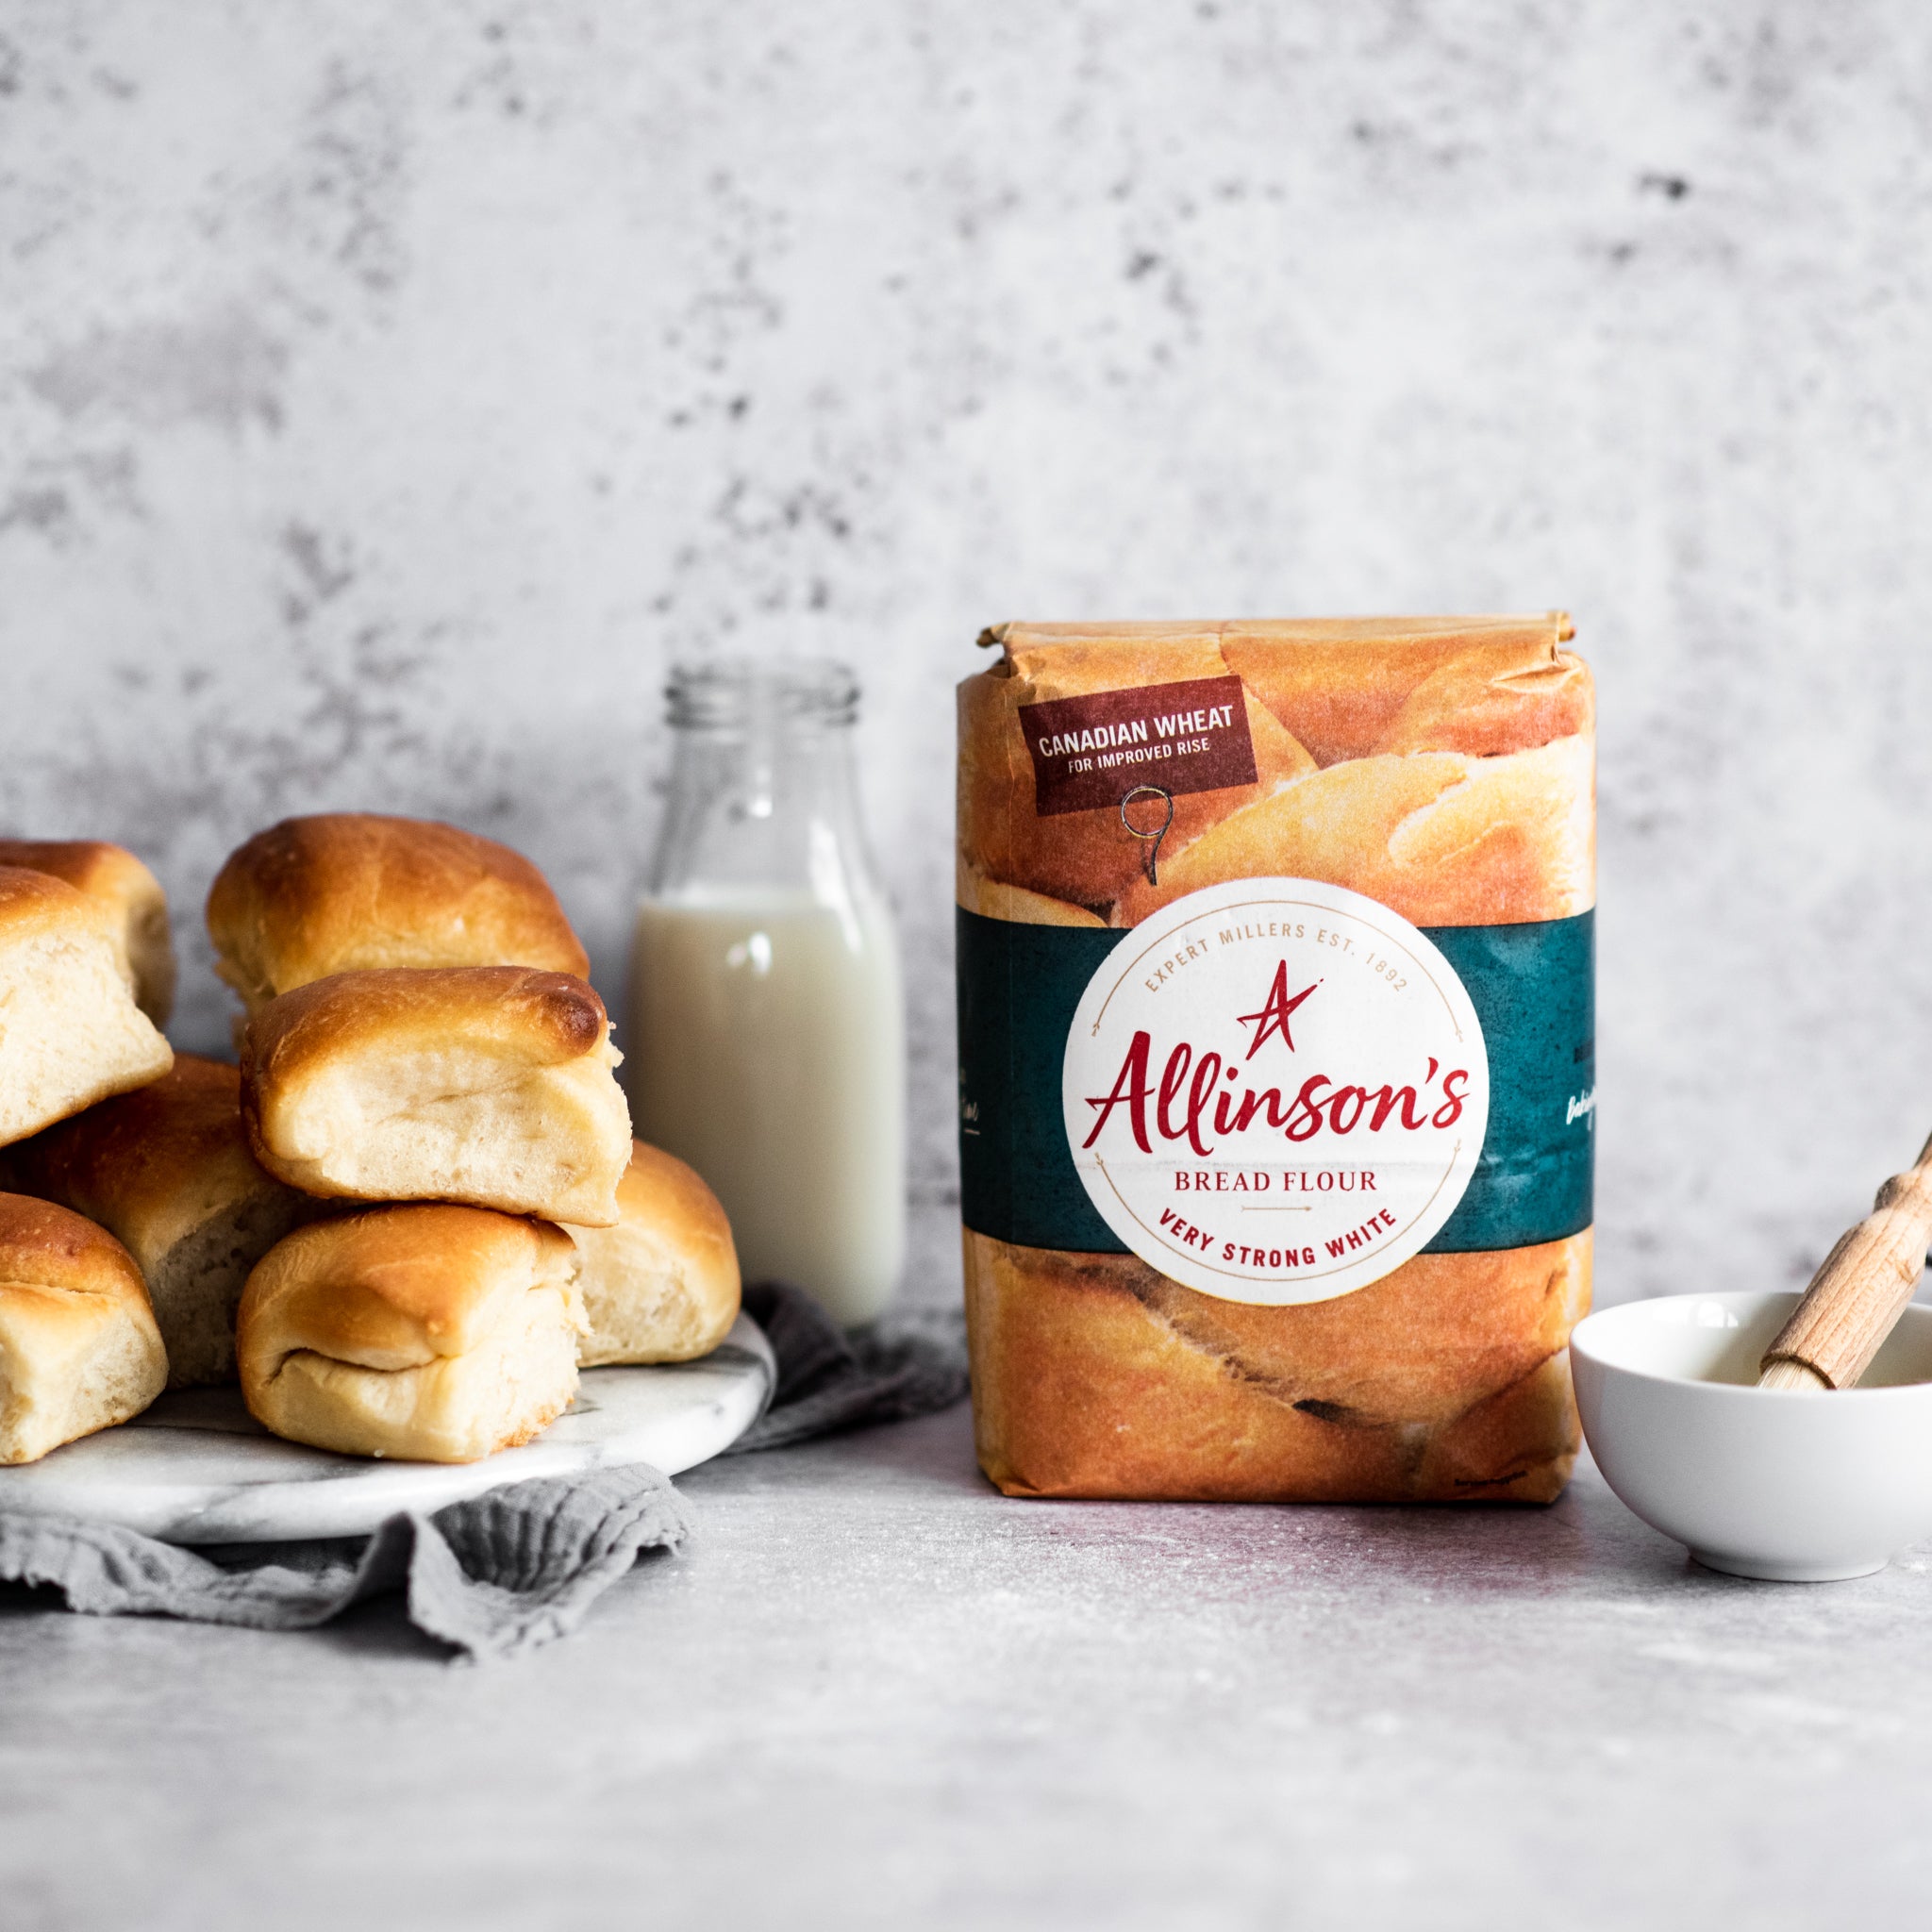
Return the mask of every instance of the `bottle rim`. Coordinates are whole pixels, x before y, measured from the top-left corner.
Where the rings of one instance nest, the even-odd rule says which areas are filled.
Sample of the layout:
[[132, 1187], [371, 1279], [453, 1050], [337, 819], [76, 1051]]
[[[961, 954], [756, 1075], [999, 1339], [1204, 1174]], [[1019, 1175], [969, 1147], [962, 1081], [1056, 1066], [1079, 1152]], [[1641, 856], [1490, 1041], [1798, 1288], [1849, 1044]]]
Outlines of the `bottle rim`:
[[856, 720], [860, 690], [857, 673], [838, 659], [816, 658], [760, 659], [726, 658], [673, 664], [665, 689], [668, 721], [675, 728], [743, 729], [761, 717], [789, 724], [846, 724]]

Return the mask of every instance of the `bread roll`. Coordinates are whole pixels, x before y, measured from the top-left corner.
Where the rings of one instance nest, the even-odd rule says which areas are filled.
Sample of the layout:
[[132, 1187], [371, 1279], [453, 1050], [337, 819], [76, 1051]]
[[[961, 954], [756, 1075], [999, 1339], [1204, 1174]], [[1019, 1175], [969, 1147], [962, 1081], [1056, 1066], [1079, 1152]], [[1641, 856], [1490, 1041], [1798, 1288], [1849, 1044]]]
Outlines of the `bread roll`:
[[272, 1174], [312, 1194], [375, 1201], [446, 1200], [604, 1227], [618, 1221], [616, 1188], [631, 1155], [630, 1126], [604, 1006], [581, 979], [513, 966], [350, 972], [307, 985], [262, 1007], [247, 1026], [242, 1066], [242, 1111], [255, 1155]]
[[181, 1054], [169, 1073], [144, 1089], [102, 1103], [8, 1150], [5, 1166], [11, 1186], [79, 1212], [103, 1226], [127, 1248], [142, 1271], [168, 1356], [170, 1387], [230, 1381], [235, 1377], [234, 1314], [248, 1273], [262, 1255], [294, 1226], [325, 1211], [325, 1205], [269, 1175], [252, 1155], [240, 1112], [240, 1075], [235, 1067]]
[[113, 916], [105, 903], [43, 872], [0, 866], [0, 1146], [20, 1140], [102, 1099], [146, 1084], [166, 1072], [174, 1058], [167, 1041], [134, 1003], [122, 959]]
[[374, 814], [338, 813], [289, 819], [251, 838], [226, 860], [211, 888], [206, 915], [219, 975], [242, 996], [250, 1015], [272, 998], [334, 974], [373, 969], [518, 964], [584, 977], [588, 958], [541, 872], [507, 846], [446, 824]]
[[631, 1160], [618, 1187], [619, 1222], [609, 1228], [569, 1227], [581, 1257], [580, 1285], [589, 1328], [578, 1345], [580, 1365], [683, 1361], [708, 1355], [725, 1338], [740, 1309], [740, 1272], [728, 1220], [713, 1193], [694, 1171], [672, 1155], [633, 1141]]
[[125, 848], [103, 841], [0, 840], [0, 866], [38, 871], [58, 877], [111, 908], [111, 929], [137, 1004], [158, 1027], [165, 1024], [172, 1011], [175, 976], [175, 962], [165, 894], [150, 869]]
[[238, 1313], [238, 1357], [243, 1397], [258, 1422], [289, 1440], [346, 1454], [465, 1463], [530, 1441], [571, 1404], [577, 1386], [575, 1349], [582, 1324], [575, 1247], [556, 1226], [472, 1208], [435, 1205], [389, 1208], [306, 1225], [274, 1247], [251, 1273]]
[[0, 1464], [31, 1463], [61, 1444], [124, 1422], [142, 1411], [165, 1387], [166, 1357], [139, 1271], [126, 1252], [107, 1233], [77, 1214], [49, 1203], [0, 1192]]

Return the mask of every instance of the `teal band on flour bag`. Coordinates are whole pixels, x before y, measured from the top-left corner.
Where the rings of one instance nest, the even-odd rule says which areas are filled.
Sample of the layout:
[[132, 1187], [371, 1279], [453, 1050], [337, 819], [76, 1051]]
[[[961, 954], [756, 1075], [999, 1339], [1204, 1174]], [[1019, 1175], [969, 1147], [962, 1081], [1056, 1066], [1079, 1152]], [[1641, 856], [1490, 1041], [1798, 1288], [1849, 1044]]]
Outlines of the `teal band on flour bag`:
[[1594, 1075], [1593, 910], [1564, 920], [1499, 925], [1423, 928], [1461, 978], [1484, 1027], [1491, 1065], [1491, 1109], [1483, 1149], [1465, 1196], [1425, 1252], [1468, 1252], [1526, 1246], [1567, 1237], [1590, 1225], [1593, 1215]]
[[[1472, 1252], [1534, 1245], [1577, 1233], [1591, 1221], [1593, 1158], [1593, 912], [1567, 919], [1512, 924], [1422, 928], [1453, 969], [1480, 1022], [1489, 1059], [1490, 1103], [1482, 1149], [1461, 1199], [1424, 1252]], [[1069, 1150], [1061, 1095], [1062, 1066], [1073, 1016], [1096, 972], [1133, 930], [1037, 925], [993, 920], [961, 909], [957, 915], [962, 1219], [972, 1230], [1022, 1246], [1095, 1253], [1129, 1252], [1094, 1208]]]
[[967, 1228], [1021, 1245], [1089, 1252], [1127, 1253], [1094, 1208], [1074, 1167], [1062, 1120], [1061, 1068], [1069, 1025], [1091, 975], [1126, 933], [1113, 928], [1044, 926], [992, 920], [960, 908], [957, 910], [956, 959], [959, 1045], [959, 1111], [962, 1219]]

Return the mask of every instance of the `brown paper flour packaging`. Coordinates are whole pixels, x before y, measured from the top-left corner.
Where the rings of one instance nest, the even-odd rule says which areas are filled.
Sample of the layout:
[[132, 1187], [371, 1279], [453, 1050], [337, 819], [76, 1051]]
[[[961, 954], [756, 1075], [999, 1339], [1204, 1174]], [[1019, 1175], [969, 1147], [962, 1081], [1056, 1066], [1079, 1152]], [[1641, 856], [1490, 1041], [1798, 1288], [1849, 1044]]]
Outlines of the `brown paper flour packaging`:
[[1579, 1441], [1564, 1345], [1589, 1303], [1593, 1133], [1593, 693], [1566, 618], [1553, 617], [999, 626], [981, 639], [1003, 655], [959, 688], [958, 943], [963, 1239], [978, 1457], [1008, 1494], [1119, 1498], [1549, 1501], [1566, 1483]]

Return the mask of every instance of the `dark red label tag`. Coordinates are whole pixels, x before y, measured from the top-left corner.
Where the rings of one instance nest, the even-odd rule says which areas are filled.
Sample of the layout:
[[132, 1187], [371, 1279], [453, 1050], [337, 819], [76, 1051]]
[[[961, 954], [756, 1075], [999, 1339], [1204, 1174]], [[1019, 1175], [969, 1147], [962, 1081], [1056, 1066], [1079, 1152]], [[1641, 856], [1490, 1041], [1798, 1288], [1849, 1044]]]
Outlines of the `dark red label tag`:
[[1240, 677], [1229, 675], [1113, 691], [1022, 706], [1018, 713], [1035, 768], [1037, 814], [1047, 816], [1116, 806], [1137, 785], [1151, 785], [1175, 795], [1255, 783], [1257, 775]]

